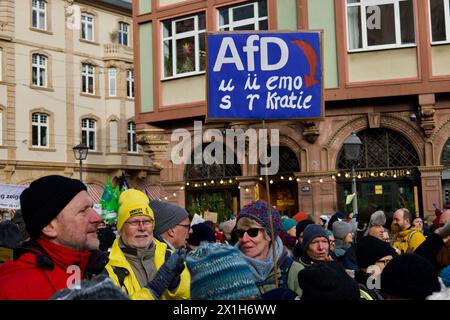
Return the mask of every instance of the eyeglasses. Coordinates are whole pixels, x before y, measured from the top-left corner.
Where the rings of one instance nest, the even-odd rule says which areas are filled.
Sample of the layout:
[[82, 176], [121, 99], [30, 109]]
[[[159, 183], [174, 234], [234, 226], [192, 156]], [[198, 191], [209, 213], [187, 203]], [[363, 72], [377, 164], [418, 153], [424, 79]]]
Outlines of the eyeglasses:
[[154, 224], [152, 220], [136, 220], [134, 221], [127, 221], [126, 223], [133, 227], [137, 227], [141, 225], [141, 223], [144, 227], [148, 227]]
[[190, 224], [178, 224], [176, 225], [181, 226], [187, 228], [189, 230], [191, 228]]
[[237, 234], [238, 238], [242, 238], [246, 232], [249, 237], [254, 238], [257, 236], [258, 236], [260, 230], [263, 230], [260, 228], [250, 228], [246, 230], [237, 229]]

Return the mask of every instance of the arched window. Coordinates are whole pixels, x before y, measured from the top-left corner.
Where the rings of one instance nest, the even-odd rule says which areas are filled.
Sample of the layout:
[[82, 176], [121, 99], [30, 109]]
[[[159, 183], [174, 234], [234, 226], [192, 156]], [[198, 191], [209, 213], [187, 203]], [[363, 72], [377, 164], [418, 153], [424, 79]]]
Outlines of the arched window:
[[81, 38], [84, 40], [90, 41], [94, 41], [94, 15], [84, 12], [81, 15]]
[[[226, 164], [226, 150], [224, 150], [222, 159], [219, 159], [219, 164], [214, 163], [209, 165], [209, 164], [204, 163], [204, 159], [201, 164], [194, 164], [194, 156], [195, 152], [192, 152], [191, 157], [191, 164], [187, 164], [185, 170], [185, 179], [189, 180], [215, 179], [220, 178], [227, 179], [242, 175], [241, 170], [241, 166], [237, 162], [237, 157], [234, 153], [234, 159], [233, 164]], [[202, 147], [202, 152], [209, 145], [204, 143]], [[211, 156], [215, 157], [214, 152]]]
[[[411, 143], [402, 135], [392, 130], [386, 129], [368, 129], [358, 133], [357, 134], [362, 143], [359, 160], [357, 164], [356, 168], [362, 169], [404, 168], [418, 166], [420, 165], [419, 157]], [[337, 169], [351, 169], [351, 163], [345, 159], [344, 147], [341, 148], [337, 163]]]
[[128, 152], [132, 153], [136, 153], [137, 152], [136, 135], [136, 127], [135, 123], [130, 121], [127, 126], [127, 138]]
[[121, 45], [128, 46], [129, 34], [129, 24], [124, 22], [119, 22], [119, 26], [118, 43]]
[[32, 83], [33, 85], [43, 87], [47, 87], [47, 75], [48, 61], [47, 57], [41, 54], [32, 54]]
[[95, 66], [91, 64], [83, 63], [82, 66], [82, 92], [88, 94], [95, 94]]
[[47, 30], [47, 2], [43, 0], [32, 0], [32, 28], [40, 29], [43, 30]]
[[449, 166], [450, 168], [450, 138], [449, 138], [446, 143], [442, 152], [441, 159], [441, 165], [442, 165], [448, 168]]
[[35, 147], [48, 147], [48, 139], [49, 125], [48, 114], [34, 113], [32, 115], [32, 146]]
[[86, 145], [91, 150], [96, 150], [96, 120], [87, 118], [83, 119], [82, 120], [82, 143]]

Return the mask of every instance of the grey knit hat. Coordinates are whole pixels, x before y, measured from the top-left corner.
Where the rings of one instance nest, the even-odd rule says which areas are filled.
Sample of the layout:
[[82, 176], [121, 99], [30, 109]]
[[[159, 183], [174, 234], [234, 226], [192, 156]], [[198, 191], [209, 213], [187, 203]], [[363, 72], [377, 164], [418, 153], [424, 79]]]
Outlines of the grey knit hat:
[[369, 228], [375, 226], [384, 226], [386, 223], [386, 217], [383, 211], [379, 210], [378, 210], [371, 215], [369, 224]]
[[49, 300], [130, 300], [127, 294], [126, 294], [106, 275], [99, 275], [91, 279], [86, 279], [81, 281], [78, 288], [68, 288], [62, 289], [56, 292]]
[[349, 223], [342, 221], [336, 221], [333, 225], [333, 233], [336, 239], [340, 239], [341, 240], [345, 238], [347, 234], [351, 233], [353, 230], [352, 225], [349, 224]]
[[189, 217], [187, 211], [183, 208], [179, 206], [165, 202], [160, 201], [156, 200], [152, 200], [150, 203], [150, 207], [153, 211], [155, 218], [155, 225], [154, 232], [159, 235], [163, 233], [169, 229], [174, 227], [184, 220]]

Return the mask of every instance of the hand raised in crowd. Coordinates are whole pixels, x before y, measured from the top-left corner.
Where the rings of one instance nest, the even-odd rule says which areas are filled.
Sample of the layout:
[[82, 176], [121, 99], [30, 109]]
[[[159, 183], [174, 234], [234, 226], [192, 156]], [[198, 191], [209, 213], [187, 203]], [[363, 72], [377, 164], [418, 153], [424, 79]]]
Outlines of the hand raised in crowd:
[[438, 228], [435, 232], [436, 233], [446, 242], [450, 239], [450, 220], [442, 227]]
[[185, 267], [184, 262], [186, 258], [186, 248], [179, 248], [170, 256], [157, 272], [153, 280], [148, 283], [146, 287], [150, 289], [155, 298], [160, 298], [163, 292], [170, 286], [174, 279], [180, 276]]

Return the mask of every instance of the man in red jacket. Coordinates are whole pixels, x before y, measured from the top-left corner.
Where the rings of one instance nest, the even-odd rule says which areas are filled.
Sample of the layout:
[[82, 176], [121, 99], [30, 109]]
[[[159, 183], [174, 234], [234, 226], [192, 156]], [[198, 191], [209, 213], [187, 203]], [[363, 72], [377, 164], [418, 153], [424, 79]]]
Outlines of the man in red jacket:
[[93, 202], [87, 192], [86, 186], [78, 180], [55, 175], [43, 177], [32, 182], [28, 188], [24, 190], [20, 197], [21, 208], [27, 231], [30, 235], [30, 241], [16, 252], [14, 261], [10, 260], [0, 266], [0, 300], [39, 300], [48, 299], [58, 290], [78, 284], [80, 280], [103, 271], [107, 261], [98, 249], [99, 243], [96, 232], [101, 219], [99, 215], [93, 210]]

